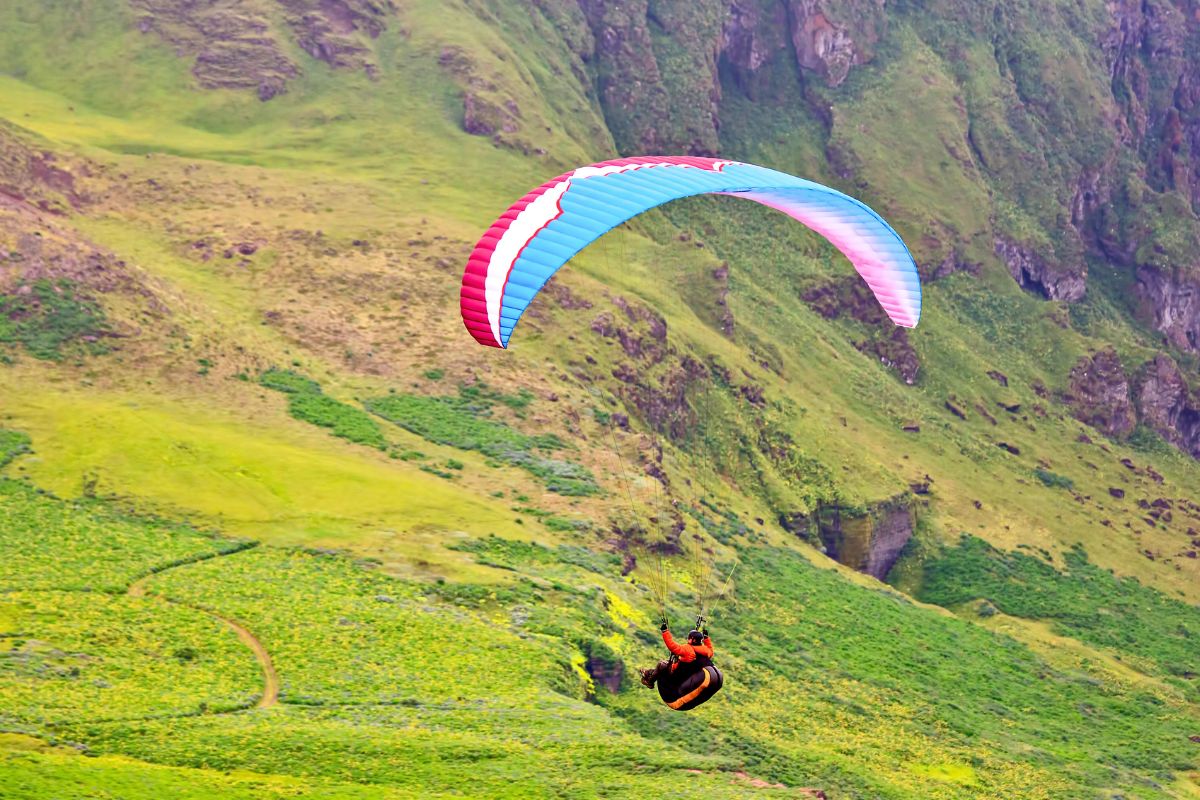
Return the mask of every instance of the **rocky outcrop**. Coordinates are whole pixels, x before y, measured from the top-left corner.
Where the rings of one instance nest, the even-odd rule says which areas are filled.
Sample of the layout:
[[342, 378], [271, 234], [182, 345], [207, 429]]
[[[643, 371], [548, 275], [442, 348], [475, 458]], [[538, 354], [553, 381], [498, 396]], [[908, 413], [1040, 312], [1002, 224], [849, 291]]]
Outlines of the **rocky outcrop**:
[[1070, 404], [1074, 417], [1114, 438], [1124, 438], [1134, 429], [1135, 421], [1130, 396], [1129, 384], [1116, 352], [1110, 349], [1083, 358], [1071, 369], [1069, 393], [1063, 398]]
[[877, 357], [882, 364], [898, 373], [902, 380], [909, 385], [914, 385], [919, 377], [920, 361], [910, 342], [907, 328], [893, 327], [891, 333], [854, 343], [856, 347], [860, 351]]
[[912, 386], [917, 380], [920, 368], [920, 361], [905, 329], [894, 326], [865, 283], [855, 275], [810, 287], [800, 297], [815, 311], [825, 318], [833, 320], [845, 316], [876, 329], [869, 338], [852, 341], [858, 351], [875, 356], [885, 366], [896, 371], [904, 382]]
[[852, 0], [845, 2], [832, 3], [821, 0], [788, 0], [787, 5], [790, 19], [791, 37], [798, 63], [801, 68], [815, 72], [831, 87], [840, 85], [846, 78], [851, 68], [867, 62], [873, 57], [874, 47], [887, 28], [883, 0]]
[[[223, 3], [181, 2], [174, 0], [128, 0], [135, 11], [142, 12], [137, 24], [141, 33], [154, 33], [172, 45], [179, 54], [195, 57], [192, 73], [201, 87], [211, 89], [253, 89], [263, 102], [285, 91], [287, 83], [300, 74], [300, 68], [288, 55], [274, 32], [271, 20], [260, 8], [244, 1]], [[385, 17], [396, 9], [392, 0], [277, 0], [297, 45], [309, 55], [336, 68], [362, 69], [373, 79], [378, 72], [373, 53], [363, 37], [374, 40], [385, 28]]]
[[1081, 259], [1078, 264], [1068, 265], [1056, 263], [1041, 250], [998, 236], [994, 242], [996, 254], [1003, 260], [1012, 276], [1023, 289], [1046, 299], [1073, 302], [1083, 299], [1086, 293], [1087, 266]]
[[[687, 4], [661, 4], [652, 11], [647, 0], [578, 0], [595, 40], [593, 59], [596, 75], [597, 91], [609, 125], [620, 148], [626, 152], [685, 152], [696, 155], [715, 155], [717, 148], [716, 102], [719, 97], [716, 67], [719, 22], [727, 8], [724, 0], [700, 0]], [[651, 26], [664, 43], [657, 45], [651, 34]]]
[[51, 152], [32, 147], [19, 136], [15, 127], [0, 122], [0, 211], [6, 207], [23, 207], [61, 217], [90, 203], [91, 199], [81, 185], [81, 179], [89, 175], [93, 167], [86, 162], [68, 163]]
[[792, 44], [789, 35], [789, 18], [787, 8], [783, 2], [764, 3], [759, 0], [732, 0], [721, 35], [719, 50], [723, 68], [741, 91], [754, 100], [761, 99], [769, 85], [769, 76], [762, 72], [767, 66], [777, 64], [780, 57], [793, 58]]
[[735, 319], [728, 302], [729, 288], [729, 266], [726, 262], [712, 271], [712, 276], [717, 285], [716, 297], [714, 302], [718, 309], [718, 315], [721, 332], [728, 338], [732, 338], [735, 327]]
[[1200, 223], [1194, 215], [1200, 212], [1200, 76], [1200, 62], [1193, 55], [1200, 50], [1200, 18], [1189, 4], [1175, 0], [1114, 0], [1108, 4], [1110, 23], [1100, 43], [1111, 69], [1113, 94], [1122, 114], [1116, 122], [1125, 141], [1143, 164], [1115, 193], [1114, 204], [1100, 207], [1094, 217], [1092, 230], [1097, 248], [1109, 259], [1136, 269], [1138, 312], [1175, 346], [1195, 353], [1200, 347], [1200, 302], [1196, 300], [1200, 282], [1193, 273], [1200, 268]]
[[1171, 344], [1183, 350], [1195, 352], [1200, 350], [1200, 273], [1184, 269], [1162, 269], [1144, 264], [1136, 270], [1136, 290], [1143, 307], [1143, 314], [1149, 317], [1155, 328], [1162, 332]]
[[378, 69], [370, 49], [357, 34], [361, 33], [374, 40], [385, 30], [385, 15], [395, 9], [394, 2], [388, 0], [278, 0], [288, 13], [288, 22], [298, 45], [313, 58], [320, 60], [335, 68], [361, 69], [371, 78], [377, 77]]
[[881, 580], [886, 577], [913, 533], [913, 509], [904, 500], [892, 500], [877, 505], [865, 513], [854, 514], [836, 506], [823, 507], [817, 514], [815, 519], [821, 541], [828, 555], [840, 563]]
[[619, 345], [625, 358], [617, 362], [610, 375], [619, 382], [615, 389], [616, 394], [652, 428], [676, 442], [684, 441], [697, 424], [696, 414], [688, 400], [689, 394], [709, 382], [709, 368], [689, 355], [679, 353], [668, 343], [667, 324], [662, 316], [647, 306], [617, 296], [611, 299], [617, 312], [601, 312], [591, 322], [592, 332]]
[[618, 659], [610, 659], [595, 655], [588, 657], [584, 664], [584, 668], [597, 688], [603, 687], [611, 693], [615, 694], [620, 691], [625, 672], [624, 663]]
[[698, 424], [697, 416], [688, 401], [688, 395], [707, 380], [707, 371], [701, 363], [685, 355], [676, 363], [669, 363], [665, 369], [655, 375], [655, 382], [649, 382], [639, 369], [630, 364], [620, 364], [612, 373], [621, 383], [617, 393], [625, 403], [636, 409], [640, 416], [655, 430], [677, 443], [685, 441]]
[[647, 0], [578, 0], [592, 34], [595, 49], [584, 56], [594, 65], [599, 98], [614, 137], [623, 152], [685, 152], [698, 155], [714, 155], [719, 147], [721, 85], [720, 68], [724, 68], [739, 88], [754, 99], [777, 77], [765, 74], [784, 57], [829, 86], [840, 86], [854, 66], [868, 62], [887, 27], [883, 0], [847, 0], [835, 4], [824, 0], [695, 0], [689, 3], [652, 3]]
[[195, 58], [192, 72], [201, 87], [212, 89], [252, 89], [265, 101], [285, 91], [287, 82], [299, 74], [299, 68], [284, 52], [272, 34], [269, 19], [245, 4], [180, 3], [175, 0], [130, 0], [132, 7], [142, 14], [137, 25], [142, 33], [154, 33], [173, 46], [177, 52]]
[[856, 276], [852, 275], [810, 287], [802, 292], [801, 297], [810, 307], [824, 318], [832, 320], [845, 316], [868, 325], [878, 325], [887, 321], [886, 314], [864, 282]]
[[[129, 296], [131, 305], [148, 320], [165, 314], [166, 308], [144, 282], [144, 276], [136, 272], [115, 254], [95, 244], [62, 218], [74, 212], [88, 209], [105, 187], [102, 164], [76, 157], [62, 157], [33, 146], [14, 127], [0, 121], [0, 293], [32, 297], [32, 285], [43, 281], [56, 285], [65, 282], [79, 298], [87, 298], [119, 293]], [[134, 329], [129, 325], [120, 329], [127, 334]]]
[[1160, 354], [1141, 368], [1135, 384], [1135, 395], [1138, 414], [1141, 421], [1178, 448], [1196, 458], [1200, 458], [1200, 404], [1192, 393], [1176, 363], [1168, 355]]
[[847, 2], [831, 3], [824, 0], [780, 0], [776, 3], [757, 0], [733, 0], [721, 36], [721, 53], [739, 87], [751, 97], [755, 97], [759, 86], [758, 71], [773, 62], [778, 54], [787, 50], [801, 70], [814, 73], [829, 86], [838, 86], [844, 81], [853, 67], [868, 62], [873, 56], [875, 46], [886, 30], [887, 21], [882, 0], [851, 0]]
[[515, 148], [527, 154], [545, 154], [545, 150], [537, 147], [521, 135], [523, 115], [518, 103], [494, 80], [495, 76], [489, 73], [469, 51], [457, 46], [446, 46], [439, 52], [438, 65], [462, 89], [463, 105], [461, 128], [471, 135], [491, 137], [494, 143]]

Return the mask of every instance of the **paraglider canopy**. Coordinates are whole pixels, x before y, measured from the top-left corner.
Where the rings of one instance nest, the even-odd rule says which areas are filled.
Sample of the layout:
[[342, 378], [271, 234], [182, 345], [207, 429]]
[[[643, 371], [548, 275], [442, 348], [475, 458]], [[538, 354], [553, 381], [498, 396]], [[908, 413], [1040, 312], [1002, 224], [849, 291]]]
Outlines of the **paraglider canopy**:
[[609, 230], [640, 213], [674, 199], [701, 194], [722, 194], [742, 197], [782, 211], [824, 236], [851, 261], [895, 325], [916, 327], [921, 313], [921, 288], [915, 262], [898, 234], [877, 214], [861, 202], [831, 188], [778, 171], [741, 162], [699, 157], [672, 156], [617, 159], [581, 167], [548, 181], [519, 199], [491, 225], [470, 254], [461, 285], [461, 312], [466, 327], [481, 344], [505, 348], [523, 312], [549, 278], [570, 258]]

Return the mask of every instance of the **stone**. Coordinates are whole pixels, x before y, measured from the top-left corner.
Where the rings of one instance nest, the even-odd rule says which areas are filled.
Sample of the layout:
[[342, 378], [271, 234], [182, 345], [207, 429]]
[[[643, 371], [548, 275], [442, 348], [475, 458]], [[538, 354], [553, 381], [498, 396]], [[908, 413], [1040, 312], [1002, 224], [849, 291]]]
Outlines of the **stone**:
[[1024, 290], [1048, 300], [1058, 300], [1066, 302], [1078, 302], [1086, 295], [1087, 266], [1081, 258], [1078, 264], [1062, 264], [1054, 260], [1048, 255], [1038, 251], [1029, 246], [998, 236], [994, 243], [996, 253], [1008, 267], [1010, 274]]
[[1110, 348], [1080, 359], [1072, 369], [1070, 375], [1069, 403], [1075, 418], [1099, 430], [1112, 438], [1122, 439], [1132, 432], [1135, 422], [1128, 381], [1117, 354]]

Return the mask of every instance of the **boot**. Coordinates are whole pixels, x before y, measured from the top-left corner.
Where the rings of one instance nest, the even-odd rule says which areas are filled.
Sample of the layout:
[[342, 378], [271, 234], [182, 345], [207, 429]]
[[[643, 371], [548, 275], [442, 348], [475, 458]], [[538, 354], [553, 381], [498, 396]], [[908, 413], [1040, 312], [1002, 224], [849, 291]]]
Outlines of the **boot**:
[[641, 679], [641, 683], [648, 688], [653, 688], [655, 684], [657, 676], [657, 669], [640, 669]]

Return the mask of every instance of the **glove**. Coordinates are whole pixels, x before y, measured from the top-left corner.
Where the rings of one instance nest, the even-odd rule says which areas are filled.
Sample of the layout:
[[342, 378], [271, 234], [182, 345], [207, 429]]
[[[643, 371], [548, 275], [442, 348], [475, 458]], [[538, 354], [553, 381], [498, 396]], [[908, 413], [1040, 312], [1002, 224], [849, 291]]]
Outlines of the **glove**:
[[666, 632], [669, 630], [669, 626], [667, 622], [664, 621], [660, 626], [660, 631], [662, 632]]
[[706, 638], [710, 637], [709, 636], [709, 633], [706, 627], [701, 630], [702, 635]]

